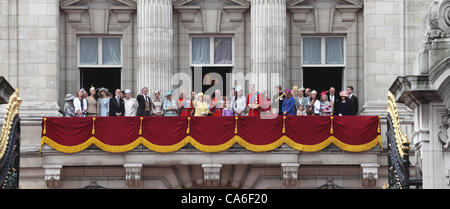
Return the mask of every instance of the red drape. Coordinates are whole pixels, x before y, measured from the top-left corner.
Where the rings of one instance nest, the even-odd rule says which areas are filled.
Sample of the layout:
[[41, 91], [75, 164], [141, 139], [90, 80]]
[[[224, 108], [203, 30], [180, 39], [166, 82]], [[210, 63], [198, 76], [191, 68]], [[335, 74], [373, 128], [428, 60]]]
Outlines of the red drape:
[[180, 149], [189, 142], [202, 151], [215, 152], [226, 150], [234, 143], [239, 143], [250, 151], [270, 151], [285, 143], [297, 150], [304, 151], [319, 151], [332, 143], [346, 151], [358, 152], [370, 150], [380, 142], [379, 117], [369, 116], [288, 116], [271, 119], [263, 119], [256, 117], [126, 117], [44, 118], [42, 124], [42, 139], [41, 144], [46, 144], [61, 152], [71, 153], [81, 151], [93, 143], [105, 151], [118, 152], [124, 152], [134, 149], [138, 144], [143, 144], [153, 151], [160, 152], [172, 152]]

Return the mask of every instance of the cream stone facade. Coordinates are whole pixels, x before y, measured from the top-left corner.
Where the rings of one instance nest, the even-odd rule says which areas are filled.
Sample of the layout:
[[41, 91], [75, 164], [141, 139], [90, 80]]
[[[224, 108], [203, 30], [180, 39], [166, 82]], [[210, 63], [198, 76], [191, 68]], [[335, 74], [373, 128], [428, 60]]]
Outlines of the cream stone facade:
[[[93, 185], [108, 188], [358, 188], [380, 188], [387, 183], [387, 155], [377, 148], [364, 153], [348, 153], [331, 146], [323, 151], [315, 153], [300, 152], [284, 146], [272, 152], [252, 153], [237, 145], [224, 153], [201, 153], [191, 146], [172, 154], [154, 153], [140, 147], [128, 153], [116, 154], [106, 153], [94, 147], [76, 154], [63, 154], [45, 146], [40, 155], [41, 120], [43, 116], [59, 116], [65, 93], [72, 93], [85, 86], [83, 73], [88, 69], [106, 70], [117, 69], [118, 88], [129, 89], [136, 95], [143, 86], [164, 92], [178, 87], [180, 80], [187, 81], [188, 89], [193, 85], [192, 76], [198, 71], [218, 68], [229, 70], [234, 78], [246, 77], [247, 82], [237, 83], [247, 88], [250, 83], [270, 91], [276, 83], [288, 88], [294, 85], [308, 87], [306, 82], [317, 81], [313, 73], [339, 71], [336, 81], [342, 88], [352, 84], [359, 99], [359, 114], [364, 115], [379, 115], [385, 118], [387, 92], [398, 76], [415, 74], [417, 53], [421, 50], [427, 29], [424, 19], [432, 0], [0, 0], [0, 72], [15, 88], [19, 88], [23, 103], [20, 110], [22, 120], [20, 184], [22, 188], [82, 188]], [[120, 65], [87, 66], [80, 62], [80, 41], [84, 38], [120, 38]], [[232, 41], [232, 62], [216, 65], [213, 56], [209, 64], [193, 64], [193, 38], [210, 36], [212, 44], [215, 37], [230, 37]], [[323, 48], [320, 64], [308, 63], [303, 41], [309, 38], [320, 38]], [[420, 125], [411, 107], [399, 106], [403, 132], [409, 135], [415, 133]], [[342, 63], [327, 64], [327, 37], [340, 37], [343, 45]], [[382, 119], [382, 144], [386, 146], [386, 120]], [[274, 73], [280, 76], [261, 76], [263, 73]], [[412, 165], [417, 164], [413, 153], [411, 157]], [[411, 168], [411, 175], [415, 177], [415, 169]], [[216, 53], [211, 46], [211, 56]]]

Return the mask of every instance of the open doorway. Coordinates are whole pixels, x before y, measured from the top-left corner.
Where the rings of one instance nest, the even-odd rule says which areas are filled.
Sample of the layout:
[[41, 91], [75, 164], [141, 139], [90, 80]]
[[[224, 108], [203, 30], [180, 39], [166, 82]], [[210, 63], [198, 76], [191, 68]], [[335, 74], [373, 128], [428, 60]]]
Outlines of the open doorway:
[[[209, 92], [213, 92], [217, 89], [221, 90], [223, 95], [229, 95], [229, 88], [231, 88], [230, 84], [227, 81], [227, 74], [232, 72], [232, 67], [206, 67], [196, 68], [192, 67], [192, 71], [193, 79], [192, 86], [194, 91], [199, 92], [200, 90], [195, 88], [195, 83], [201, 83], [201, 91], [204, 93]], [[202, 72], [196, 72], [200, 70]], [[213, 98], [215, 96], [212, 94]], [[200, 74], [201, 76], [201, 81], [200, 78]]]
[[311, 88], [312, 90], [316, 90], [319, 94], [323, 90], [328, 90], [331, 86], [335, 87], [336, 91], [337, 92], [341, 91], [343, 87], [343, 68], [337, 68], [329, 67], [325, 68], [315, 67], [304, 67], [303, 70], [303, 88]]
[[105, 87], [106, 89], [107, 87], [110, 92], [114, 92], [115, 89], [120, 89], [121, 85], [121, 69], [119, 68], [80, 68], [80, 86], [85, 89], [88, 90], [93, 86], [96, 88]]

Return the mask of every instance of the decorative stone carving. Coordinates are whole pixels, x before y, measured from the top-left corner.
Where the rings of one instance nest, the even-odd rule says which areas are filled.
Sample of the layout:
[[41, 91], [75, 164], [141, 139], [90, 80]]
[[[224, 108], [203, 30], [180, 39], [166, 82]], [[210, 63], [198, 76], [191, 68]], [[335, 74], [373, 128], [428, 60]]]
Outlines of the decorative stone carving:
[[450, 33], [450, 0], [435, 0], [430, 6], [426, 15], [425, 20], [427, 28], [426, 37], [428, 41], [433, 39], [446, 37], [446, 35]]
[[374, 187], [376, 186], [376, 182], [378, 179], [378, 172], [379, 164], [375, 163], [363, 163], [361, 164], [362, 172], [362, 185], [365, 186]]
[[204, 185], [209, 186], [215, 186], [219, 184], [221, 168], [222, 168], [222, 164], [202, 164], [202, 166], [204, 173]]
[[284, 186], [296, 186], [297, 184], [298, 175], [299, 163], [282, 163], [281, 165], [282, 171], [282, 175], [283, 179], [282, 181]]
[[61, 180], [62, 180], [61, 172], [62, 168], [62, 165], [44, 165], [43, 167], [45, 170], [45, 181], [47, 185], [48, 188], [61, 188], [62, 184]]
[[449, 128], [450, 124], [450, 116], [448, 115], [444, 115], [443, 118], [442, 124], [439, 128], [439, 130], [438, 137], [441, 142], [444, 143], [444, 148], [445, 150], [449, 150], [450, 142], [449, 132], [450, 130]]
[[141, 184], [141, 178], [142, 168], [142, 164], [136, 163], [128, 163], [124, 165], [125, 169], [125, 178], [126, 184], [130, 187], [139, 187]]

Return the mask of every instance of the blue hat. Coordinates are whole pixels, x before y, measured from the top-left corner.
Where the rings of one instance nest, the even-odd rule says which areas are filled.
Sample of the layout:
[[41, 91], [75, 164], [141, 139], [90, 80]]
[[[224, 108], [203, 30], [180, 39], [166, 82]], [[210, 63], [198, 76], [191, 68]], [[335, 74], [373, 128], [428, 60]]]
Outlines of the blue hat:
[[167, 96], [171, 96], [173, 93], [173, 91], [172, 90], [168, 91], [168, 92], [166, 96], [167, 98]]

